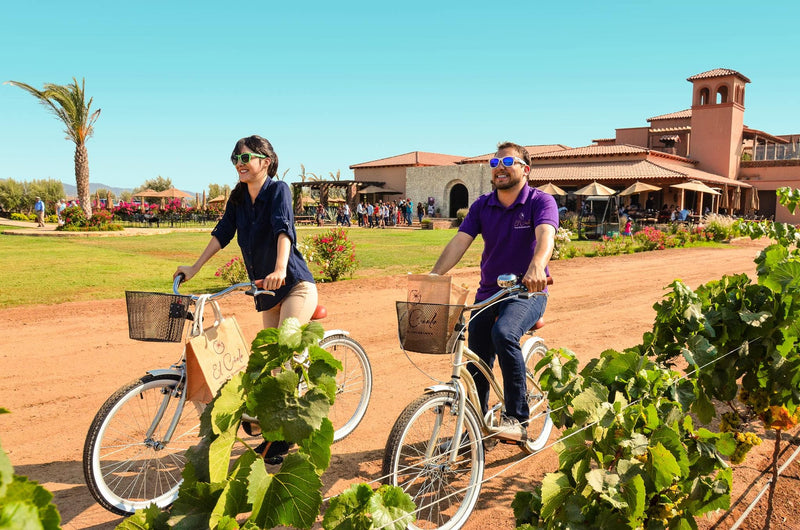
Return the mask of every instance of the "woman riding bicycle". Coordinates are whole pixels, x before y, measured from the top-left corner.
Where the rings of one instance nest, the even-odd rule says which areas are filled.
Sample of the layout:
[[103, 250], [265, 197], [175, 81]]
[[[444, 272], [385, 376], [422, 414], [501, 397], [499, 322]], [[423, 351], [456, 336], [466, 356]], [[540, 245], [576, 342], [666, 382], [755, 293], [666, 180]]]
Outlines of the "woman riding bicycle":
[[[557, 205], [552, 196], [528, 186], [528, 176], [530, 172], [530, 157], [525, 148], [507, 141], [499, 145], [496, 154], [490, 161], [493, 191], [478, 198], [472, 205], [458, 232], [445, 248], [432, 270], [431, 274], [444, 274], [456, 265], [479, 233], [485, 239], [481, 263], [481, 281], [476, 296], [476, 303], [488, 298], [499, 290], [495, 280], [500, 274], [511, 272], [522, 278], [521, 282], [530, 292], [546, 290], [547, 268], [554, 246], [554, 236], [559, 221]], [[530, 416], [526, 395], [526, 370], [519, 339], [543, 316], [547, 297], [534, 297], [529, 299], [514, 298], [491, 307], [472, 317], [469, 326], [469, 347], [491, 368], [497, 355], [503, 376], [506, 412], [496, 437], [516, 441], [525, 441], [527, 434], [525, 424]], [[488, 411], [489, 382], [474, 366], [470, 366], [484, 414]]]
[[[194, 277], [207, 261], [230, 242], [236, 234], [250, 281], [263, 280], [263, 289], [274, 291], [275, 296], [255, 296], [256, 309], [262, 314], [263, 328], [277, 328], [287, 317], [295, 317], [302, 323], [309, 322], [316, 308], [318, 297], [314, 279], [296, 245], [297, 241], [290, 189], [287, 184], [274, 178], [278, 168], [278, 157], [269, 141], [262, 137], [255, 135], [238, 140], [230, 158], [238, 174], [239, 182], [233, 190], [226, 206], [225, 213], [213, 230], [210, 242], [192, 266], [178, 266], [174, 276], [185, 275], [185, 282]], [[285, 443], [272, 443], [267, 456], [280, 453]]]

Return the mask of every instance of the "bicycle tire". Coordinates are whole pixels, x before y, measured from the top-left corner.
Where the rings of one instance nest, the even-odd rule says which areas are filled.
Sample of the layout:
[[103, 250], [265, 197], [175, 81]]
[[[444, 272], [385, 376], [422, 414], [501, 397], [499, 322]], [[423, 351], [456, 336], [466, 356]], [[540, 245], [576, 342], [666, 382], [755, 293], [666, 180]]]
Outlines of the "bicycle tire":
[[345, 334], [336, 334], [324, 338], [319, 345], [342, 363], [343, 369], [337, 373], [336, 380], [337, 389], [335, 401], [329, 411], [328, 416], [334, 427], [334, 443], [341, 440], [353, 432], [362, 420], [368, 407], [372, 389], [372, 372], [368, 357], [363, 347], [355, 340]]
[[[417, 519], [409, 528], [450, 530], [461, 528], [466, 522], [475, 506], [480, 492], [484, 468], [484, 452], [479, 417], [470, 404], [465, 405], [464, 428], [457, 460], [453, 465], [448, 462], [449, 444], [455, 434], [457, 416], [452, 412], [458, 401], [454, 391], [440, 391], [421, 396], [406, 407], [393, 426], [384, 451], [382, 474], [390, 484], [400, 487], [411, 496], [417, 507], [416, 515]], [[425, 453], [434, 443], [432, 457], [425, 462]], [[432, 436], [438, 422], [438, 436]]]
[[[128, 515], [154, 502], [160, 509], [171, 505], [177, 497], [185, 461], [185, 450], [199, 442], [200, 411], [194, 403], [187, 401], [169, 444], [160, 448], [156, 445], [173, 418], [182, 388], [174, 389], [182, 384], [179, 374], [148, 374], [119, 389], [105, 402], [96, 415], [88, 431], [83, 453], [83, 468], [87, 485], [92, 495], [105, 509], [120, 515]], [[151, 440], [146, 440], [146, 433], [157, 413], [159, 407], [168, 395], [167, 407]]]
[[540, 337], [535, 337], [523, 345], [524, 349], [523, 353], [525, 361], [527, 390], [526, 394], [529, 407], [528, 438], [524, 446], [525, 451], [531, 454], [542, 449], [548, 442], [553, 426], [549, 405], [546, 392], [542, 390], [538, 383], [535, 370], [535, 366], [547, 352], [547, 347]]

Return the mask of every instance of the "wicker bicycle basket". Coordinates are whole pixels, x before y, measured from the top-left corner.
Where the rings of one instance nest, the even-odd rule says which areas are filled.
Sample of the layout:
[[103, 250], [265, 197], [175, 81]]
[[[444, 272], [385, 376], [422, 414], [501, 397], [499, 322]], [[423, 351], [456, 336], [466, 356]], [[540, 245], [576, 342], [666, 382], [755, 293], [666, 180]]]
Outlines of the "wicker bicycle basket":
[[164, 293], [126, 291], [126, 297], [129, 332], [130, 339], [145, 341], [168, 342], [181, 342], [191, 297]]
[[448, 354], [448, 343], [453, 333], [456, 324], [464, 309], [464, 305], [454, 305], [436, 304], [396, 301], [399, 340], [403, 349], [419, 353], [438, 354]]

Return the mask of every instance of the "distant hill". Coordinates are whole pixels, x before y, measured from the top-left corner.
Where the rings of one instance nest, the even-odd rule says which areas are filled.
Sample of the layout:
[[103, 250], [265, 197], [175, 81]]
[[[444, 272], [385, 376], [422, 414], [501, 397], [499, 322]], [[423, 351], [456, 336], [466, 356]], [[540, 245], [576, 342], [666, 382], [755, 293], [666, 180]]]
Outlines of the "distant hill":
[[[128, 188], [123, 188], [111, 186], [101, 183], [90, 182], [90, 193], [95, 193], [99, 189], [105, 189], [110, 191], [117, 196], [123, 191], [127, 191], [132, 192], [132, 189]], [[77, 196], [77, 189], [76, 185], [67, 183], [62, 181], [63, 186], [65, 194], [69, 196]]]
[[[123, 188], [111, 186], [101, 183], [90, 182], [90, 194], [94, 194], [99, 189], [105, 189], [110, 191], [118, 197], [121, 192], [125, 191], [132, 192], [133, 188]], [[70, 184], [62, 181], [64, 191], [67, 196], [77, 196], [77, 188], [74, 184]], [[181, 190], [194, 195], [196, 192], [185, 190]]]

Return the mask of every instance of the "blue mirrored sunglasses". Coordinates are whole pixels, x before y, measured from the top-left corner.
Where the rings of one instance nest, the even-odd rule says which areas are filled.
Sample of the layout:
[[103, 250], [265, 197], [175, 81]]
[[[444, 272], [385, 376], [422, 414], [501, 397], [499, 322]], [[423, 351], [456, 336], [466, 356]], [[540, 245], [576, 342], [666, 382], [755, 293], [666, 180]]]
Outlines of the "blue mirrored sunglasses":
[[510, 167], [517, 162], [524, 166], [527, 165], [525, 161], [517, 157], [508, 156], [501, 158], [492, 158], [488, 161], [491, 168], [497, 168], [502, 161], [503, 167]]

